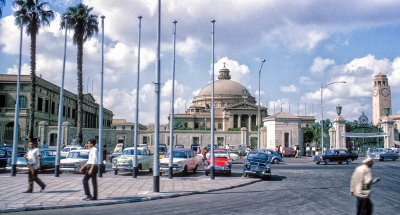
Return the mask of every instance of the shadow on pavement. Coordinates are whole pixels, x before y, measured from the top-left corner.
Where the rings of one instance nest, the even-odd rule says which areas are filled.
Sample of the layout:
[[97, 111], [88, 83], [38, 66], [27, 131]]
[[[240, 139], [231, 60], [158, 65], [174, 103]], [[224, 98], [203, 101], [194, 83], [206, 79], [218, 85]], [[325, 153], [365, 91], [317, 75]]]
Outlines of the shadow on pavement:
[[45, 193], [70, 193], [75, 192], [79, 192], [82, 190], [59, 190], [57, 191], [45, 191]]

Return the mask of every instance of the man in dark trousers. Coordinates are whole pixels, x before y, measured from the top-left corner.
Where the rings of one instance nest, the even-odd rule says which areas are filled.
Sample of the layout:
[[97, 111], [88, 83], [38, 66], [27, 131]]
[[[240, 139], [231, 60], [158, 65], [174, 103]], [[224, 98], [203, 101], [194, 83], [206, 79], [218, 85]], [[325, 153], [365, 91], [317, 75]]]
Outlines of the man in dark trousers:
[[[98, 161], [98, 151], [96, 147], [95, 148], [96, 142], [96, 140], [92, 139], [87, 142], [87, 146], [90, 150], [88, 159], [87, 163], [83, 166], [82, 167], [79, 172], [82, 173], [85, 171], [85, 174], [82, 182], [85, 194], [85, 196], [82, 200], [97, 200], [97, 173], [98, 169], [97, 165]], [[93, 196], [91, 195], [88, 183], [88, 181], [91, 177], [92, 181], [93, 189]]]
[[350, 191], [352, 197], [357, 195], [357, 215], [368, 215], [372, 214], [373, 209], [373, 205], [369, 198], [370, 194], [371, 185], [381, 180], [379, 177], [373, 179], [372, 177], [371, 168], [373, 164], [373, 159], [369, 157], [364, 157], [363, 164], [357, 167], [353, 173], [351, 178]]
[[40, 162], [40, 153], [38, 148], [36, 148], [36, 142], [30, 141], [28, 144], [28, 149], [29, 149], [26, 155], [24, 155], [28, 165], [28, 181], [29, 183], [28, 190], [23, 193], [32, 193], [33, 191], [34, 182], [35, 182], [41, 187], [40, 192], [43, 192], [46, 186], [38, 177], [38, 171], [41, 167]]

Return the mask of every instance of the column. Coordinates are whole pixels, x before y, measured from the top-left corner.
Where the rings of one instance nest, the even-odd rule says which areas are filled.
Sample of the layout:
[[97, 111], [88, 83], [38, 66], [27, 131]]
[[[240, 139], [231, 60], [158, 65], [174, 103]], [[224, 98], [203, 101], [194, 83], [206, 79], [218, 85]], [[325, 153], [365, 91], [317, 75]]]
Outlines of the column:
[[238, 128], [241, 128], [241, 114], [238, 114], [238, 121], [237, 119], [238, 123]]
[[333, 127], [335, 130], [336, 131], [334, 140], [335, 139], [336, 141], [334, 147], [336, 149], [346, 149], [346, 137], [342, 136], [342, 133], [346, 131], [345, 128], [345, 120], [342, 116], [338, 115], [334, 120], [333, 123]]
[[47, 132], [47, 122], [45, 121], [41, 121], [40, 123], [39, 121], [38, 128], [38, 136], [40, 140], [38, 144], [39, 149], [40, 148], [43, 148], [44, 144], [47, 140], [47, 134], [46, 136]]
[[392, 148], [390, 147], [394, 146], [394, 120], [386, 116], [382, 121], [381, 126], [382, 124], [383, 131], [384, 133], [388, 133], [388, 136], [385, 136], [384, 139], [384, 148]]
[[61, 126], [62, 126], [61, 131], [61, 146], [64, 142], [66, 144], [64, 145], [69, 145], [68, 138], [69, 129], [70, 123], [66, 121], [67, 122], [63, 122]]
[[251, 131], [252, 131], [252, 127], [251, 129], [252, 125], [252, 115], [248, 115], [248, 130]]

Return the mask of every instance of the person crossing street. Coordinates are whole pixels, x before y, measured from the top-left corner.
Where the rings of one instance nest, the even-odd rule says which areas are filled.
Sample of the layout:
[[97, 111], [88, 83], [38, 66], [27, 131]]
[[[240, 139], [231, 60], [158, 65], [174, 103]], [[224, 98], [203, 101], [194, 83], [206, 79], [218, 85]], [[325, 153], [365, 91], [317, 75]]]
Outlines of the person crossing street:
[[36, 142], [31, 140], [28, 144], [28, 149], [29, 149], [26, 155], [24, 155], [28, 165], [28, 190], [23, 193], [31, 193], [33, 192], [34, 182], [35, 182], [41, 187], [40, 192], [44, 192], [46, 185], [43, 181], [39, 179], [38, 175], [38, 171], [41, 167], [40, 162], [40, 157], [39, 150], [36, 146]]
[[[96, 147], [95, 148], [96, 142], [96, 140], [92, 139], [87, 142], [87, 146], [90, 150], [88, 159], [87, 163], [78, 171], [81, 173], [85, 172], [85, 174], [82, 182], [85, 194], [85, 196], [82, 200], [97, 200], [98, 193], [97, 184], [97, 173], [98, 169], [97, 165], [98, 161], [98, 151]], [[93, 191], [93, 196], [91, 195], [89, 187], [88, 182], [91, 177], [92, 181]]]

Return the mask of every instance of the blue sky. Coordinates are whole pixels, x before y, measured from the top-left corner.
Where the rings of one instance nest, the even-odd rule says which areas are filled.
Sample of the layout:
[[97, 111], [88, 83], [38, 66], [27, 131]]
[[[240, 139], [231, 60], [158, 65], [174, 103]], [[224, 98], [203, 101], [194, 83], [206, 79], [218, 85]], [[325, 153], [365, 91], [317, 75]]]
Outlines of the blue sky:
[[[268, 0], [222, 0], [218, 1], [208, 0], [162, 0], [161, 78], [162, 84], [161, 111], [161, 122], [166, 123], [170, 108], [172, 57], [172, 21], [177, 20], [176, 94], [175, 111], [182, 113], [191, 103], [192, 98], [211, 80], [211, 20], [215, 18], [215, 73], [225, 64], [230, 69], [232, 78], [248, 88], [253, 96], [257, 95], [257, 82], [260, 59], [266, 58], [261, 77], [261, 104], [269, 106], [269, 115], [282, 109], [295, 115], [314, 115], [320, 120], [320, 85], [336, 81], [346, 81], [346, 84], [332, 85], [324, 91], [325, 117], [332, 119], [335, 115], [335, 107], [338, 103], [343, 106], [342, 115], [348, 120], [357, 119], [363, 111], [372, 121], [372, 87], [374, 75], [381, 72], [388, 75], [392, 93], [392, 105], [393, 113], [400, 113], [399, 95], [400, 91], [400, 2], [391, 0], [345, 1], [338, 0], [332, 1], [306, 0], [302, 1]], [[140, 112], [139, 121], [144, 124], [154, 122], [154, 91], [156, 48], [156, 0], [119, 1], [95, 0], [81, 1], [94, 8], [94, 13], [100, 16], [105, 14], [105, 77], [104, 106], [114, 112], [115, 117], [134, 121], [136, 82], [138, 15], [143, 16], [142, 25], [142, 32], [140, 102]], [[68, 6], [73, 6], [80, 2], [74, 0], [64, 1], [50, 1], [49, 7], [56, 11], [56, 16], [49, 27], [42, 27], [38, 37], [38, 45], [37, 73], [47, 80], [60, 85], [61, 79], [64, 33], [59, 30], [60, 16]], [[0, 24], [0, 74], [13, 74], [17, 73], [19, 32], [14, 23], [11, 1], [7, 1]], [[101, 56], [101, 42], [99, 34], [86, 43], [84, 49], [84, 91], [92, 92], [99, 102], [99, 88]], [[76, 48], [72, 43], [72, 32], [69, 32], [67, 58], [66, 89], [76, 93]], [[24, 33], [23, 60], [23, 74], [29, 74], [29, 38]]]

